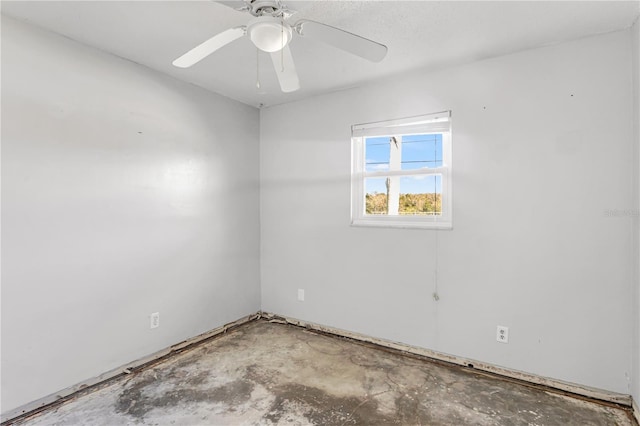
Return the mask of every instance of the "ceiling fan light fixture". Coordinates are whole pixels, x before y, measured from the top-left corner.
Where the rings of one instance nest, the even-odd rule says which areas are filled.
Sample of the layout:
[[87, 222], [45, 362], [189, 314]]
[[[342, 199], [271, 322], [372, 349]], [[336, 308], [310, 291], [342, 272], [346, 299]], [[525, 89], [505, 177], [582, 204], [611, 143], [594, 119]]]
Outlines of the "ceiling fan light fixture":
[[292, 28], [287, 24], [276, 18], [269, 16], [260, 16], [251, 20], [247, 26], [247, 34], [255, 46], [262, 51], [272, 53], [283, 49], [291, 41], [292, 35]]

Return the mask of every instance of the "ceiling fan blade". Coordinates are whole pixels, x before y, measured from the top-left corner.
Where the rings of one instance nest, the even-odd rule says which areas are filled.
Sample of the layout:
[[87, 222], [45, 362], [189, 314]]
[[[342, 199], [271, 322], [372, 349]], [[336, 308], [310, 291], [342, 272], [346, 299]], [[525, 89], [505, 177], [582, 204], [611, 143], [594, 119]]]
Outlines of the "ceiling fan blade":
[[285, 46], [282, 50], [271, 53], [271, 56], [281, 89], [286, 93], [295, 91], [300, 88], [299, 80], [291, 52], [289, 46]]
[[246, 11], [250, 10], [250, 8], [247, 1], [241, 0], [224, 0], [226, 1], [218, 0], [214, 0], [215, 3], [218, 3], [234, 9], [240, 11]]
[[222, 32], [207, 40], [173, 61], [174, 66], [182, 68], [187, 68], [195, 64], [222, 47], [245, 35], [246, 31], [246, 26], [239, 26]]
[[331, 26], [308, 20], [302, 20], [295, 25], [296, 31], [302, 36], [315, 39], [371, 61], [374, 62], [379, 62], [386, 56], [387, 50], [386, 46], [365, 38]]

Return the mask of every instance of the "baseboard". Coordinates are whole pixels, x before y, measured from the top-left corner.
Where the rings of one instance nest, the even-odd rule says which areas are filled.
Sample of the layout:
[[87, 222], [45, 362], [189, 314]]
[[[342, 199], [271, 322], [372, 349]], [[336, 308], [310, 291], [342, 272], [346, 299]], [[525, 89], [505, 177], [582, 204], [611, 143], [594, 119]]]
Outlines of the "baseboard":
[[[472, 366], [474, 369], [525, 382], [531, 383], [590, 398], [631, 407], [632, 399], [630, 395], [616, 393], [580, 385], [494, 365], [476, 360], [460, 357], [410, 345], [372, 337], [362, 334], [322, 325], [298, 319], [265, 312], [261, 312], [262, 318], [275, 322], [280, 322], [299, 326], [310, 329], [377, 345], [445, 362], [465, 366]], [[636, 417], [638, 416], [637, 405], [634, 410]]]
[[61, 403], [72, 398], [82, 392], [86, 392], [105, 383], [146, 367], [162, 359], [184, 351], [207, 340], [211, 339], [230, 330], [260, 318], [261, 313], [259, 312], [229, 323], [161, 350], [152, 354], [119, 367], [50, 395], [24, 405], [0, 415], [0, 420], [3, 424], [6, 422], [13, 421], [22, 416], [30, 415], [51, 405], [57, 403]]
[[633, 399], [632, 400], [632, 408], [634, 417], [637, 423], [640, 425], [640, 408], [638, 404], [638, 402]]

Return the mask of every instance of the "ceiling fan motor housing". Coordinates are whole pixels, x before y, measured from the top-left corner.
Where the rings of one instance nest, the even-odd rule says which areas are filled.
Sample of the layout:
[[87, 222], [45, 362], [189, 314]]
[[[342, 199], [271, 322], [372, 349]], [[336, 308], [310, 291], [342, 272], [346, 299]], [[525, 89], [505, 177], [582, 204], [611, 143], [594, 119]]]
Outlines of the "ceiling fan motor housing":
[[280, 19], [270, 16], [259, 16], [252, 19], [247, 26], [247, 34], [255, 46], [260, 50], [271, 53], [276, 52], [284, 48], [291, 41], [292, 35], [292, 27]]
[[276, 17], [282, 14], [284, 8], [280, 1], [276, 0], [252, 0], [248, 2], [247, 8], [249, 12], [254, 16], [263, 16], [268, 15]]

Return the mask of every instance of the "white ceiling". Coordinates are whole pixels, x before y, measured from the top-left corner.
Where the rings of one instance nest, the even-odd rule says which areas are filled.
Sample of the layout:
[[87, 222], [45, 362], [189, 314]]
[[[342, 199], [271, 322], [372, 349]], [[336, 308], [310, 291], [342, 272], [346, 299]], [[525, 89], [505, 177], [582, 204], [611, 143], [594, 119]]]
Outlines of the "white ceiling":
[[441, 68], [629, 27], [640, 14], [640, 1], [491, 1], [347, 1], [325, 0], [307, 1], [283, 0], [285, 4], [298, 12], [288, 20], [293, 23], [303, 18], [325, 23], [385, 44], [390, 49], [387, 56], [381, 63], [373, 63], [310, 39], [294, 37], [291, 46], [302, 88], [296, 92], [285, 94], [280, 91], [270, 57], [263, 52], [259, 56], [260, 91], [256, 87], [256, 49], [246, 37], [235, 41], [189, 69], [174, 68], [170, 63], [189, 49], [225, 29], [246, 24], [251, 15], [211, 1], [1, 1], [2, 13], [53, 31], [78, 41], [251, 105], [274, 105], [359, 85], [405, 72]]

